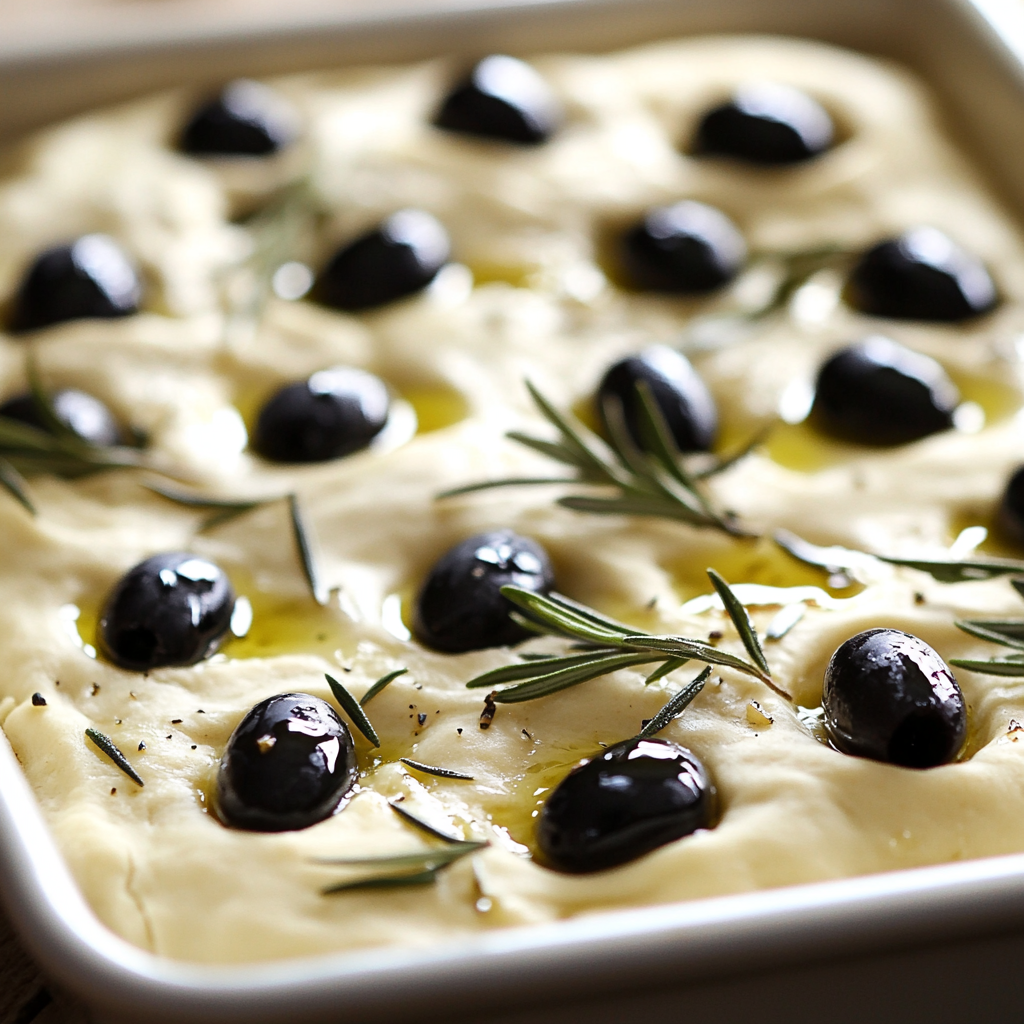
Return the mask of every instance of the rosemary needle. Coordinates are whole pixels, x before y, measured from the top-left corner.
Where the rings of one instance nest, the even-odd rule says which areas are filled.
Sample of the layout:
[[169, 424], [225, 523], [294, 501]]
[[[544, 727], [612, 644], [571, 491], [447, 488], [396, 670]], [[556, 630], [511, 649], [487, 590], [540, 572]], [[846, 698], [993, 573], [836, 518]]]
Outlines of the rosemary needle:
[[471, 775], [454, 770], [427, 764], [408, 758], [399, 758], [401, 763], [417, 771], [443, 778], [472, 781], [475, 778]]
[[115, 745], [111, 739], [104, 734], [92, 728], [87, 728], [84, 733], [96, 746], [104, 754], [126, 775], [141, 787], [144, 786], [144, 782], [119, 748]]
[[380, 748], [380, 739], [361, 705], [347, 689], [336, 679], [329, 674], [325, 673], [325, 677], [336, 700], [365, 738], [376, 748]]

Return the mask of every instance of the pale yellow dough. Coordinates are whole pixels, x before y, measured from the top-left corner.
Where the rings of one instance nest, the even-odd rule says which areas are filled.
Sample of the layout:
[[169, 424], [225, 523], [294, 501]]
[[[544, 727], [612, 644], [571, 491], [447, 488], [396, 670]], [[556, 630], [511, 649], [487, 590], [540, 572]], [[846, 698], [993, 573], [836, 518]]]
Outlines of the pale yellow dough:
[[[438, 503], [439, 489], [498, 475], [546, 473], [554, 467], [502, 438], [508, 427], [544, 431], [520, 381], [527, 375], [562, 408], [586, 399], [611, 361], [657, 340], [684, 344], [720, 402], [727, 435], [737, 442], [774, 417], [783, 392], [838, 345], [878, 329], [941, 360], [990, 415], [981, 433], [951, 432], [888, 452], [837, 450], [813, 471], [794, 454], [808, 439], [794, 426], [712, 485], [717, 498], [760, 532], [783, 526], [818, 542], [940, 557], [963, 525], [985, 521], [1022, 448], [1016, 344], [1024, 325], [1024, 247], [1019, 231], [942, 132], [922, 88], [902, 70], [819, 45], [773, 39], [707, 39], [661, 44], [609, 57], [539, 56], [534, 62], [567, 105], [567, 127], [548, 145], [527, 151], [464, 139], [430, 128], [429, 117], [455, 69], [442, 63], [311, 75], [277, 82], [303, 115], [314, 189], [332, 212], [311, 261], [397, 208], [417, 204], [449, 226], [457, 262], [424, 294], [359, 318], [273, 298], [256, 333], [223, 324], [222, 296], [249, 241], [227, 214], [294, 172], [285, 162], [258, 173], [202, 165], [168, 147], [193, 98], [170, 95], [82, 118], [37, 136], [0, 186], [0, 297], [11, 295], [28, 260], [45, 245], [89, 230], [113, 233], [145, 267], [150, 295], [140, 316], [56, 326], [32, 342], [47, 381], [91, 391], [148, 434], [165, 465], [204, 489], [228, 495], [299, 493], [319, 539], [333, 605], [320, 611], [306, 593], [280, 502], [199, 535], [200, 516], [146, 493], [132, 474], [113, 473], [74, 483], [33, 478], [38, 519], [0, 497], [0, 650], [6, 730], [87, 899], [112, 930], [157, 953], [198, 962], [241, 962], [395, 943], [424, 946], [498, 926], [1024, 850], [1024, 747], [1008, 724], [1024, 715], [1021, 683], [959, 672], [971, 712], [969, 759], [930, 771], [913, 771], [845, 756], [818, 741], [787, 703], [753, 680], [723, 670], [665, 735], [693, 749], [716, 779], [723, 813], [719, 824], [612, 872], [573, 878], [542, 869], [524, 855], [534, 809], [578, 757], [630, 735], [693, 673], [685, 669], [645, 690], [639, 672], [623, 672], [536, 702], [500, 707], [489, 731], [478, 728], [481, 694], [462, 685], [475, 673], [516, 659], [507, 649], [445, 657], [403, 638], [397, 618], [434, 560], [453, 543], [482, 530], [507, 526], [538, 539], [553, 556], [561, 591], [650, 629], [701, 637], [718, 628], [736, 646], [721, 611], [681, 610], [682, 602], [708, 590], [703, 568], [716, 564], [731, 582], [824, 585], [824, 576], [797, 567], [770, 546], [663, 521], [590, 518], [555, 507], [548, 490], [503, 490]], [[784, 317], [754, 328], [737, 344], [702, 348], [687, 321], [736, 297], [691, 303], [620, 294], [596, 266], [594, 237], [652, 204], [685, 197], [711, 202], [733, 216], [756, 252], [864, 244], [922, 222], [941, 227], [992, 266], [1005, 302], [993, 316], [964, 327], [877, 323], [837, 305], [837, 281], [818, 278]], [[256, 701], [289, 690], [330, 698], [323, 672], [338, 673], [358, 696], [386, 670], [410, 669], [368, 707], [384, 745], [377, 756], [360, 738], [361, 790], [340, 814], [303, 832], [265, 835], [228, 830], [209, 813], [205, 795], [230, 732]], [[89, 656], [97, 607], [121, 573], [152, 553], [186, 548], [219, 561], [257, 608], [253, 636], [197, 666], [133, 675]], [[466, 417], [400, 445], [305, 469], [268, 467], [246, 453], [243, 420], [275, 386], [338, 362], [368, 367], [409, 397], [462, 395]], [[957, 615], [1022, 610], [1006, 582], [947, 586], [878, 564], [864, 592], [845, 601], [822, 598], [768, 654], [775, 677], [807, 708], [819, 705], [823, 666], [841, 641], [869, 626], [891, 626], [919, 634], [947, 658], [996, 652], [953, 628]], [[780, 80], [810, 91], [831, 109], [844, 139], [833, 152], [801, 168], [747, 169], [685, 157], [678, 148], [701, 111], [746, 78]], [[422, 817], [492, 844], [424, 889], [321, 897], [340, 872], [310, 863], [315, 856], [366, 856], [421, 848], [423, 841], [387, 808], [397, 794]], [[146, 780], [139, 790], [83, 738], [87, 725], [111, 735]], [[24, 339], [0, 339], [2, 396], [24, 389]], [[475, 782], [414, 777], [396, 762], [401, 755], [466, 771]], [[763, 628], [778, 609], [753, 609]]]

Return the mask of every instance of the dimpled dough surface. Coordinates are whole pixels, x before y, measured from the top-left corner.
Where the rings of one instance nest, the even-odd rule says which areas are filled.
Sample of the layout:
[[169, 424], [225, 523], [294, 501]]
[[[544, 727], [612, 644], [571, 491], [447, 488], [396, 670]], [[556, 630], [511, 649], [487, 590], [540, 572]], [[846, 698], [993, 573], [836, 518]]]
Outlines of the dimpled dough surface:
[[[201, 164], [168, 146], [194, 99], [172, 94], [84, 117], [40, 134], [18, 153], [0, 189], [0, 296], [11, 296], [26, 263], [47, 244], [96, 229], [114, 234], [143, 265], [149, 287], [143, 313], [120, 320], [71, 322], [40, 333], [32, 344], [48, 383], [87, 389], [148, 435], [154, 452], [175, 472], [211, 494], [298, 494], [321, 542], [324, 578], [339, 591], [325, 610], [309, 598], [280, 502], [198, 535], [199, 514], [146, 493], [132, 473], [31, 481], [39, 518], [1, 499], [3, 725], [86, 897], [106, 924], [137, 945], [187, 961], [238, 962], [396, 943], [422, 946], [498, 926], [1024, 850], [1024, 747], [1008, 724], [1024, 712], [1021, 683], [958, 671], [971, 712], [968, 760], [920, 772], [845, 756], [821, 743], [787, 703], [750, 678], [723, 669], [664, 735], [694, 750], [718, 784], [721, 822], [616, 870], [575, 878], [544, 869], [525, 856], [538, 803], [577, 758], [633, 734], [692, 673], [686, 668], [645, 690], [640, 671], [623, 671], [544, 699], [500, 707], [488, 732], [478, 728], [482, 694], [463, 685], [475, 673], [516, 660], [508, 649], [443, 656], [404, 638], [383, 609], [409, 602], [436, 557], [467, 535], [504, 526], [538, 539], [553, 556], [560, 591], [649, 630], [699, 636], [722, 629], [725, 648], [741, 650], [721, 611], [681, 611], [682, 602], [709, 590], [703, 569], [716, 565], [731, 582], [824, 586], [824, 577], [773, 550], [771, 544], [656, 520], [587, 517], [554, 506], [549, 490], [508, 489], [437, 502], [438, 490], [494, 476], [549, 474], [553, 464], [502, 438], [508, 428], [544, 431], [520, 381], [527, 375], [562, 409], [588, 398], [609, 363], [656, 340], [673, 342], [691, 317], [723, 300], [691, 302], [618, 292], [598, 272], [595, 237], [650, 205], [689, 196], [721, 207], [738, 223], [753, 251], [864, 246], [920, 222], [939, 226], [993, 267], [1004, 301], [995, 314], [963, 328], [871, 321], [836, 302], [836, 282], [818, 282], [825, 299], [753, 328], [743, 341], [693, 356], [721, 407], [727, 441], [738, 442], [772, 419], [784, 389], [841, 344], [876, 329], [937, 358], [991, 415], [980, 434], [952, 431], [889, 451], [839, 450], [814, 465], [798, 465], [795, 426], [712, 483], [715, 498], [765, 535], [783, 526], [817, 542], [939, 558], [964, 523], [985, 521], [1021, 451], [1014, 340], [1024, 327], [1024, 248], [1017, 230], [945, 137], [920, 86], [903, 71], [815, 44], [753, 38], [670, 42], [607, 57], [542, 56], [533, 61], [567, 106], [567, 125], [549, 144], [530, 149], [474, 142], [428, 125], [454, 69], [444, 64], [320, 73], [276, 82], [302, 114], [307, 130], [297, 152], [252, 170]], [[218, 290], [249, 242], [229, 216], [285, 180], [303, 160], [329, 213], [310, 261], [319, 266], [337, 244], [406, 204], [430, 209], [450, 230], [456, 260], [425, 293], [359, 317], [271, 298], [256, 332], [225, 328]], [[409, 669], [368, 706], [383, 745], [375, 752], [358, 736], [361, 788], [340, 814], [304, 831], [262, 835], [226, 829], [209, 810], [210, 786], [230, 732], [256, 701], [289, 690], [330, 698], [323, 672], [338, 674], [357, 696], [396, 667]], [[89, 656], [100, 601], [124, 571], [152, 553], [180, 548], [217, 560], [256, 608], [253, 631], [204, 664], [132, 674]], [[338, 362], [369, 368], [410, 399], [465, 407], [462, 419], [399, 445], [308, 468], [269, 467], [246, 452], [243, 421], [276, 386]], [[819, 706], [823, 671], [834, 648], [861, 629], [887, 625], [918, 634], [945, 657], [992, 656], [993, 648], [954, 629], [957, 615], [1019, 612], [1006, 581], [942, 586], [919, 574], [879, 566], [861, 593], [818, 603], [768, 654], [775, 678], [805, 707]], [[834, 113], [842, 143], [821, 159], [786, 170], [747, 168], [689, 158], [677, 149], [703, 110], [746, 78], [776, 79], [810, 91]], [[386, 804], [398, 795], [421, 818], [492, 844], [441, 874], [435, 887], [320, 896], [341, 873], [312, 863], [313, 857], [374, 855], [423, 848]], [[110, 735], [147, 783], [140, 790], [83, 739], [88, 725]], [[4, 396], [24, 389], [24, 339], [2, 338], [0, 356]], [[475, 782], [412, 776], [399, 756], [469, 772]], [[751, 699], [775, 720], [768, 728], [747, 720]], [[777, 609], [753, 609], [762, 629]]]

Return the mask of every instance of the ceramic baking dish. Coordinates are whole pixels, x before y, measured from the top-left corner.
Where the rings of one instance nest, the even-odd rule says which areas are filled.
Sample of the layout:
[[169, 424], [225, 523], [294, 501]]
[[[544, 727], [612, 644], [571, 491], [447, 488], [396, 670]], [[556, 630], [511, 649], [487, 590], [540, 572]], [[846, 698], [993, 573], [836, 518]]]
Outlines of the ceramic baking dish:
[[[198, 967], [153, 956], [125, 943], [102, 926], [85, 903], [59, 854], [9, 745], [0, 737], [0, 894], [28, 946], [55, 983], [85, 1002], [99, 1022], [198, 1022], [458, 1022], [544, 1024], [592, 1019], [608, 1024], [648, 1021], [885, 1022], [1004, 1021], [1024, 1017], [1015, 983], [1024, 952], [1024, 854], [584, 918], [550, 925], [494, 932], [431, 950], [380, 950], [238, 968]], [[782, 33], [816, 38], [903, 60], [925, 76], [939, 96], [951, 128], [1010, 206], [1024, 215], [1024, 6], [1012, 0], [599, 0], [500, 0], [472, 6], [424, 7], [382, 15], [285, 12], [248, 26], [185, 22], [170, 8], [124, 24], [119, 35], [65, 37], [35, 44], [0, 42], [0, 136], [8, 138], [60, 115], [163, 86], [366, 61], [414, 58], [440, 53], [615, 48], [659, 37], [721, 31]]]

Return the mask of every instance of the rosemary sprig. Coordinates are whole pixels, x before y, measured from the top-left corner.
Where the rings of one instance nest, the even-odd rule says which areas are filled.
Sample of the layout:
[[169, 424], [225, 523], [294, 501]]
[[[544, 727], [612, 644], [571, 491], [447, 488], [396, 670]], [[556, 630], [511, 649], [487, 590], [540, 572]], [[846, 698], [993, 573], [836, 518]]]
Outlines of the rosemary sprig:
[[571, 655], [532, 659], [486, 672], [468, 681], [467, 687], [491, 689], [506, 683], [514, 684], [491, 694], [496, 703], [512, 703], [538, 699], [623, 668], [655, 663], [661, 666], [647, 677], [648, 684], [692, 660], [732, 668], [756, 678], [789, 701], [791, 697], [773, 681], [755, 629], [745, 610], [725, 581], [710, 569], [709, 574], [751, 660], [751, 662], [699, 640], [676, 636], [647, 635], [555, 593], [547, 596], [512, 586], [503, 587], [501, 593], [522, 611], [511, 613], [516, 620], [540, 633], [570, 640], [584, 649]]
[[329, 603], [330, 591], [323, 583], [319, 567], [319, 547], [315, 537], [307, 523], [296, 493], [288, 494], [289, 512], [293, 535], [303, 572], [313, 597], [317, 604], [325, 606]]
[[111, 762], [140, 787], [144, 787], [144, 782], [123, 753], [108, 736], [90, 727], [85, 729], [85, 734]]
[[[951, 659], [950, 664], [984, 674], [1015, 677], [1024, 676], [1024, 619], [989, 619], [985, 620], [956, 620], [955, 625], [968, 635], [1009, 648], [1014, 652], [1001, 658], [987, 659]], [[1024, 597], [1024, 579], [1012, 579], [1011, 584], [1020, 597]]]
[[876, 559], [890, 564], [912, 568], [927, 573], [940, 583], [952, 583], [985, 580], [1007, 575], [1024, 575], [1024, 562], [1015, 560], [993, 557], [962, 560], [927, 560], [899, 558], [875, 554]]
[[865, 560], [871, 557], [862, 552], [835, 545], [825, 547], [813, 544], [791, 531], [779, 528], [773, 532], [773, 541], [796, 560], [806, 565], [821, 569], [828, 575], [828, 585], [835, 589], [844, 589], [860, 578], [862, 574], [861, 570]]
[[33, 516], [37, 516], [37, 511], [29, 496], [26, 482], [24, 478], [12, 464], [4, 458], [0, 458], [0, 485]]
[[469, 484], [442, 492], [437, 498], [448, 498], [497, 487], [530, 485], [577, 484], [613, 490], [615, 495], [569, 494], [556, 500], [561, 506], [580, 512], [603, 515], [631, 515], [667, 518], [700, 527], [713, 527], [735, 536], [749, 536], [731, 513], [717, 510], [701, 487], [701, 482], [748, 454], [753, 445], [722, 459], [697, 458], [691, 467], [676, 449], [668, 426], [649, 389], [643, 384], [638, 386], [640, 425], [645, 449], [638, 448], [627, 430], [621, 403], [610, 399], [604, 410], [610, 436], [605, 443], [571, 415], [559, 413], [529, 380], [525, 384], [543, 416], [560, 434], [554, 441], [511, 430], [507, 437], [570, 468], [574, 475], [562, 477], [514, 477]]
[[336, 679], [329, 674], [325, 673], [325, 677], [336, 700], [361, 733], [375, 748], [379, 748], [381, 744], [377, 734], [361, 705], [347, 689]]
[[665, 728], [688, 707], [704, 687], [707, 679], [711, 674], [712, 666], [708, 665], [692, 682], [676, 693], [638, 733], [636, 738], [648, 738], [652, 737]]
[[445, 843], [446, 847], [423, 850], [411, 853], [359, 858], [317, 858], [312, 862], [329, 866], [370, 867], [380, 869], [381, 873], [332, 885], [321, 890], [323, 895], [331, 895], [355, 890], [415, 886], [433, 884], [440, 872], [465, 857], [473, 854], [490, 845], [487, 841], [465, 840], [451, 836], [429, 825], [392, 802], [391, 807], [406, 822], [422, 832]]
[[417, 771], [427, 774], [443, 778], [461, 780], [474, 781], [474, 776], [454, 770], [442, 767], [434, 766], [408, 758], [403, 757], [399, 759], [401, 763]]
[[227, 522], [249, 511], [281, 500], [280, 495], [267, 498], [237, 499], [216, 497], [178, 489], [150, 481], [141, 485], [148, 490], [180, 506], [213, 512], [198, 528], [202, 532]]
[[386, 674], [377, 680], [367, 691], [359, 701], [359, 704], [364, 707], [375, 697], [381, 692], [395, 679], [408, 672], [408, 669], [403, 667], [395, 670]]

